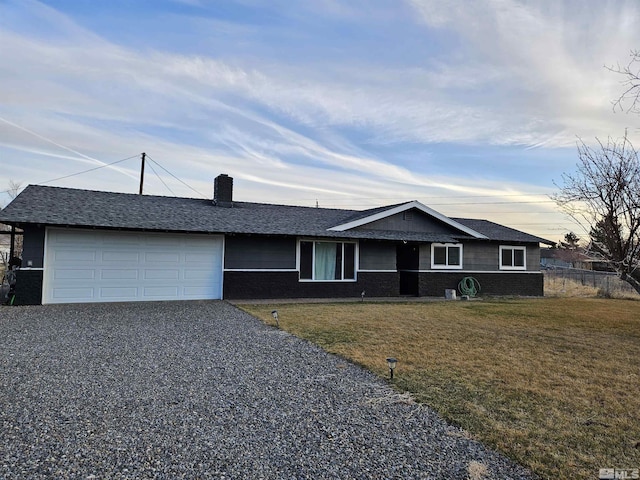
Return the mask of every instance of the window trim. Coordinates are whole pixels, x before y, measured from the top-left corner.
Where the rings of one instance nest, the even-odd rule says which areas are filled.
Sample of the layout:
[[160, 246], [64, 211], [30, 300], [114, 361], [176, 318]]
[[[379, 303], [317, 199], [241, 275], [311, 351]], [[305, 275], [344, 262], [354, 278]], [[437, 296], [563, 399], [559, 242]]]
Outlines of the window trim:
[[[527, 269], [527, 261], [526, 246], [508, 245], [501, 245], [499, 248], [499, 255], [498, 262], [500, 270], [518, 270], [522, 271]], [[517, 266], [513, 265], [514, 261], [514, 253], [516, 250], [523, 251], [523, 266]], [[512, 250], [511, 259], [511, 265], [503, 265], [502, 261], [503, 257], [503, 250]]]
[[[459, 270], [463, 269], [463, 243], [431, 243], [430, 255], [431, 265], [431, 269], [455, 270]], [[434, 249], [437, 247], [446, 247], [446, 264], [435, 264]], [[449, 265], [449, 248], [456, 247], [459, 251], [459, 257], [460, 261], [459, 265]]]
[[[299, 282], [320, 282], [331, 283], [357, 282], [359, 263], [359, 245], [357, 241], [334, 239], [303, 238], [299, 238], [297, 242], [296, 255], [296, 269], [298, 273]], [[341, 279], [334, 279], [330, 280], [322, 279], [315, 279], [315, 253], [316, 243], [337, 243], [342, 245]], [[313, 244], [312, 252], [312, 261], [311, 270], [312, 278], [301, 278], [301, 242], [309, 242]], [[354, 278], [344, 279], [345, 270], [345, 264], [344, 245], [346, 244], [351, 244], [354, 246], [353, 261]]]

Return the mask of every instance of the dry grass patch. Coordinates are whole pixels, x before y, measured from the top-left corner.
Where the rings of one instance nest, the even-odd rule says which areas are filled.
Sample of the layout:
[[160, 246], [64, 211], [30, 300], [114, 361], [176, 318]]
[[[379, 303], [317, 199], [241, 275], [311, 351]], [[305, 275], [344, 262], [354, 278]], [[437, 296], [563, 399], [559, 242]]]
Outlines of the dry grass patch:
[[447, 419], [546, 478], [595, 478], [600, 467], [640, 467], [640, 397], [637, 392], [640, 379], [640, 310], [636, 301], [584, 298], [553, 298], [500, 301], [449, 302], [393, 304], [389, 303], [242, 305], [243, 309], [273, 325], [272, 310], [278, 308], [282, 328], [387, 377], [386, 356], [400, 359], [393, 384], [401, 391], [411, 392], [412, 397], [433, 407]]
[[581, 283], [568, 279], [545, 276], [544, 291], [545, 296], [550, 297], [598, 297], [598, 288], [588, 285], [582, 285]]
[[544, 278], [544, 296], [549, 297], [598, 297], [639, 300], [640, 296], [628, 284], [616, 277], [611, 277], [599, 287], [594, 286], [588, 282], [584, 283], [564, 277], [560, 275], [545, 273]]

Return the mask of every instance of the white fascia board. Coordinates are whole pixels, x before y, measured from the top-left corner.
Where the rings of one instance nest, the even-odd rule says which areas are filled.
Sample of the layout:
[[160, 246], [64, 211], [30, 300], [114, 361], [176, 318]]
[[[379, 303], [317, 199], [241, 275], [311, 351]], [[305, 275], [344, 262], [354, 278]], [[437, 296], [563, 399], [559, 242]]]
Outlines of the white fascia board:
[[328, 229], [330, 231], [344, 231], [364, 225], [414, 208], [458, 230], [468, 234], [478, 239], [489, 239], [486, 236], [455, 221], [417, 201], [409, 202], [355, 221], [333, 227]]

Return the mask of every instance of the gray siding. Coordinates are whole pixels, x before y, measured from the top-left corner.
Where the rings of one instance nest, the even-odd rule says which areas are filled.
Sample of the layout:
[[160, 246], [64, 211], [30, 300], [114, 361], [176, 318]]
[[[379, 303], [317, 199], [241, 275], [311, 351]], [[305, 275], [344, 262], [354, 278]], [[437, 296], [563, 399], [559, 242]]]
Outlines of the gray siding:
[[28, 225], [24, 227], [24, 233], [22, 259], [22, 267], [27, 267], [29, 260], [33, 264], [29, 266], [35, 268], [42, 268], [44, 255], [45, 231], [44, 227], [40, 227], [33, 225]]
[[391, 243], [359, 241], [359, 266], [360, 270], [396, 270], [396, 244]]
[[[501, 245], [520, 246], [516, 243], [480, 242], [463, 243], [463, 269], [460, 271], [496, 271], [500, 270], [500, 261], [499, 254]], [[526, 263], [527, 271], [540, 271], [540, 250], [539, 245], [533, 244], [526, 244]], [[420, 270], [427, 270], [431, 269], [431, 244], [424, 244], [420, 246]]]
[[431, 244], [421, 244], [419, 247], [420, 250], [419, 255], [419, 270], [429, 270], [431, 267]]
[[463, 250], [463, 269], [467, 270], [482, 271], [495, 271], [499, 270], [499, 244], [489, 243], [469, 243], [464, 245]]
[[406, 220], [404, 214], [405, 212], [390, 216], [386, 218], [363, 225], [358, 229], [371, 230], [400, 231], [405, 231], [429, 233], [459, 233], [445, 224], [434, 219], [415, 209], [412, 209], [407, 212], [412, 214], [411, 220]]
[[540, 249], [539, 245], [527, 245], [526, 257], [527, 267], [527, 271], [540, 271]]
[[230, 269], [296, 269], [296, 239], [292, 237], [226, 236], [225, 241], [225, 268]]

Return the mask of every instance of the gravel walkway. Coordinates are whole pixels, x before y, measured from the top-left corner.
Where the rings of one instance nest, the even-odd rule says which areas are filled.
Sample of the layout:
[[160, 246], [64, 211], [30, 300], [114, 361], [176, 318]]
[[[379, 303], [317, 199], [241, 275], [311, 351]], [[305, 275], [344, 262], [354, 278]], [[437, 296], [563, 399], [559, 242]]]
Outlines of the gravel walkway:
[[447, 425], [426, 407], [412, 404], [372, 374], [295, 337], [265, 325], [225, 302], [161, 302], [153, 303], [74, 305], [0, 308], [0, 478], [64, 478], [97, 479], [142, 478], [389, 479], [393, 478], [476, 479], [532, 478], [527, 471], [468, 438], [460, 431]]

